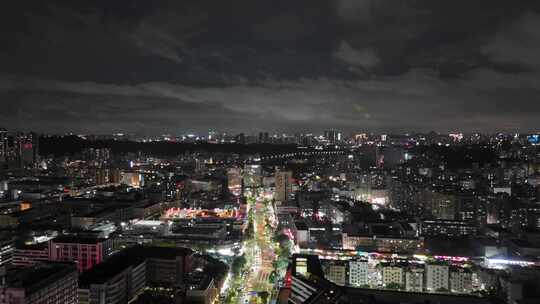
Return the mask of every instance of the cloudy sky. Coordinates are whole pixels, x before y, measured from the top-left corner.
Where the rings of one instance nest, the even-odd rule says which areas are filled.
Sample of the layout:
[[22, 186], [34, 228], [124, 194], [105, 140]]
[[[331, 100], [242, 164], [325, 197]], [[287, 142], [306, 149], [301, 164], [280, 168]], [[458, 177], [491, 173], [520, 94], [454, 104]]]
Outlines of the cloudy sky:
[[348, 132], [371, 131], [397, 132], [410, 131], [534, 131], [540, 128], [540, 1], [508, 0], [237, 0], [226, 1], [206, 0], [98, 0], [92, 1], [52, 0], [48, 1], [18, 0], [4, 4], [0, 13], [0, 127], [58, 133], [69, 131], [91, 133], [129, 132], [148, 134], [204, 132], [209, 129], [253, 133], [263, 130], [289, 132], [318, 131], [334, 127]]

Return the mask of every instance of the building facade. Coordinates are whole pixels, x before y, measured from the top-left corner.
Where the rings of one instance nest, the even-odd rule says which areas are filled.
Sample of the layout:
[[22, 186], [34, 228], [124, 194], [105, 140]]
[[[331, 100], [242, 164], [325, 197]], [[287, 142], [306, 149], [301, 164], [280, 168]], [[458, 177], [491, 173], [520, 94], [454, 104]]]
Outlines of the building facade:
[[34, 304], [51, 303], [78, 304], [77, 295], [78, 273], [74, 264], [56, 263], [47, 263], [38, 267], [26, 268], [12, 268], [1, 274], [4, 284], [0, 288], [0, 303], [5, 304]]
[[59, 237], [49, 241], [49, 261], [55, 261], [74, 262], [77, 264], [79, 272], [82, 272], [90, 269], [104, 260], [113, 250], [113, 239], [89, 238], [63, 237]]
[[364, 286], [368, 285], [368, 262], [361, 260], [353, 260], [349, 262], [349, 285], [356, 287]]
[[470, 270], [456, 267], [451, 269], [449, 279], [450, 290], [454, 293], [472, 293], [472, 273]]
[[449, 291], [449, 266], [445, 265], [426, 264], [425, 268], [426, 282], [426, 290], [429, 292]]
[[8, 265], [12, 263], [15, 247], [14, 241], [11, 237], [6, 239], [0, 240], [0, 267], [3, 266]]
[[326, 279], [330, 280], [331, 281], [340, 286], [344, 286], [346, 285], [347, 271], [346, 265], [342, 264], [332, 264], [328, 266], [328, 267], [326, 275]]
[[411, 268], [406, 271], [405, 276], [405, 289], [406, 291], [415, 292], [423, 292], [424, 288], [424, 269], [422, 268]]
[[284, 171], [276, 170], [275, 175], [275, 197], [276, 201], [280, 201], [282, 202], [288, 200], [292, 191], [292, 185], [293, 181], [292, 176], [292, 171]]
[[23, 248], [16, 248], [14, 253], [12, 265], [16, 266], [22, 266], [24, 267], [33, 266], [40, 263], [46, 263], [49, 259], [49, 252], [47, 244], [44, 244], [44, 246], [37, 245], [31, 246], [26, 246]]
[[405, 282], [404, 281], [405, 277], [404, 276], [404, 270], [402, 267], [394, 265], [383, 265], [382, 268], [382, 280], [383, 286], [387, 287], [393, 285], [403, 287]]

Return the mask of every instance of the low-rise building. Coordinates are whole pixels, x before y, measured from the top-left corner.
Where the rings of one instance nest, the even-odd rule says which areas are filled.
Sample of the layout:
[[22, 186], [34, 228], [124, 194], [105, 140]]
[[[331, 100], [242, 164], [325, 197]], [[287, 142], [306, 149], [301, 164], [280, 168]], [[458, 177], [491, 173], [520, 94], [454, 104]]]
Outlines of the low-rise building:
[[0, 239], [0, 267], [6, 265], [11, 264], [13, 259], [14, 251], [15, 248], [14, 239], [10, 237]]
[[76, 263], [80, 272], [88, 270], [100, 263], [109, 255], [113, 252], [113, 240], [111, 239], [74, 237], [75, 236], [61, 236], [54, 239], [50, 240], [48, 244], [49, 256], [49, 261], [67, 261]]
[[456, 293], [472, 293], [472, 272], [468, 269], [457, 267], [452, 267], [449, 278], [449, 283], [451, 292]]
[[429, 292], [445, 292], [449, 291], [449, 266], [445, 265], [431, 264], [426, 264], [425, 268], [426, 282], [426, 290]]
[[349, 263], [349, 285], [356, 287], [364, 286], [368, 285], [368, 262], [363, 260], [350, 260]]
[[342, 233], [342, 245], [344, 250], [354, 250], [361, 249], [367, 251], [373, 251], [391, 253], [413, 253], [421, 250], [424, 246], [424, 242], [423, 238], [392, 237], [357, 235], [351, 235], [347, 233]]
[[388, 264], [386, 265], [382, 265], [382, 280], [383, 286], [387, 287], [394, 286], [401, 288], [403, 287], [405, 282], [404, 283], [405, 278], [404, 273], [404, 267], [399, 266], [399, 265]]
[[347, 268], [345, 264], [341, 263], [330, 263], [332, 264], [328, 265], [327, 270], [325, 276], [329, 281], [331, 281], [340, 286], [344, 286], [347, 282], [346, 277], [347, 279]]
[[83, 273], [80, 278], [78, 294], [80, 303], [86, 304], [117, 303], [127, 303], [140, 293], [147, 286], [158, 286], [170, 288], [179, 286], [183, 283], [186, 272], [191, 271], [192, 261], [192, 250], [180, 248], [166, 248], [137, 246], [122, 251], [110, 257], [102, 263]]
[[16, 266], [33, 266], [40, 263], [46, 263], [49, 259], [49, 251], [47, 243], [40, 243], [42, 244], [20, 246], [16, 248], [14, 253], [12, 265]]
[[405, 289], [406, 291], [415, 292], [423, 292], [424, 288], [424, 268], [412, 267], [408, 269], [407, 268], [405, 275]]

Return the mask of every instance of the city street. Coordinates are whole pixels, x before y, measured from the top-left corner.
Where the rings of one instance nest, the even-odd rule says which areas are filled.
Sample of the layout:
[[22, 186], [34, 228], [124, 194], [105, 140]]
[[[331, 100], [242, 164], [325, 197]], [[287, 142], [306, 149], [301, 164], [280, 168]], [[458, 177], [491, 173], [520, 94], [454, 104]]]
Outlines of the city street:
[[276, 257], [272, 241], [273, 232], [271, 226], [267, 224], [267, 219], [272, 219], [273, 215], [269, 213], [265, 202], [261, 196], [248, 196], [249, 211], [251, 220], [250, 222], [253, 233], [244, 242], [244, 250], [246, 263], [238, 276], [234, 277], [228, 292], [237, 294], [237, 297], [229, 297], [228, 303], [246, 304], [247, 303], [261, 303], [258, 295], [262, 292], [267, 292], [270, 297], [272, 293], [273, 284], [269, 281], [273, 270], [273, 263]]
[[266, 213], [266, 209], [260, 198], [256, 198], [255, 202], [253, 202], [253, 224], [254, 232], [253, 241], [249, 242], [251, 247], [246, 251], [251, 253], [252, 260], [252, 264], [247, 266], [251, 271], [247, 280], [244, 294], [243, 301], [238, 303], [257, 303], [256, 299], [259, 292], [271, 292], [272, 284], [268, 281], [273, 270], [272, 263], [275, 257], [274, 250], [272, 246], [271, 239], [272, 231], [269, 231], [266, 220], [270, 216]]

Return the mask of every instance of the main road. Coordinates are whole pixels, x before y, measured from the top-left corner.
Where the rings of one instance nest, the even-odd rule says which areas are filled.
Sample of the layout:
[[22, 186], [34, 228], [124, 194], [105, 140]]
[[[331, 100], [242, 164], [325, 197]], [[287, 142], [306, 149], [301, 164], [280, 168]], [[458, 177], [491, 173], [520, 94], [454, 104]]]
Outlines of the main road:
[[251, 261], [251, 265], [248, 265], [249, 272], [243, 290], [244, 291], [241, 297], [239, 297], [239, 304], [253, 303], [257, 303], [258, 292], [267, 292], [271, 294], [273, 285], [270, 282], [270, 276], [273, 270], [273, 262], [276, 257], [271, 238], [272, 238], [273, 232], [267, 223], [267, 219], [271, 219], [273, 215], [268, 213], [268, 209], [263, 202], [262, 198], [259, 196], [252, 200], [247, 200], [253, 210], [253, 228], [254, 234], [253, 239], [247, 242], [246, 254], [249, 254], [247, 261]]

